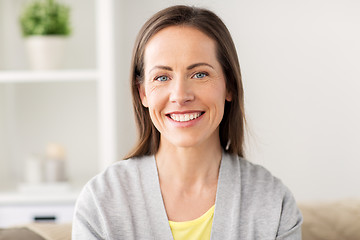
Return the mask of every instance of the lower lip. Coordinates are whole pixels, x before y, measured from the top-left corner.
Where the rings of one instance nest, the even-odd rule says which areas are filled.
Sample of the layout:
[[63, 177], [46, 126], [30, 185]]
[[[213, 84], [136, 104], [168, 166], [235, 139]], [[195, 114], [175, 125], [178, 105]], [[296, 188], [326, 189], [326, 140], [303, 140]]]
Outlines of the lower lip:
[[183, 127], [181, 128], [191, 127], [198, 123], [201, 120], [205, 113], [202, 114], [202, 115], [195, 119], [187, 121], [182, 122], [173, 120], [170, 116], [167, 116], [168, 120], [169, 118], [170, 123], [176, 127]]

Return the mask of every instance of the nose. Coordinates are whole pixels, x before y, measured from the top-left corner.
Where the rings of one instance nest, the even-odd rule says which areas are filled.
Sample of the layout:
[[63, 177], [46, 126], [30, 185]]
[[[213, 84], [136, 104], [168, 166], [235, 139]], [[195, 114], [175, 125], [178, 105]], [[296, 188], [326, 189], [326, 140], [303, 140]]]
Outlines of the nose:
[[177, 78], [179, 79], [174, 79], [172, 86], [171, 85], [170, 101], [179, 105], [182, 105], [189, 102], [193, 101], [195, 97], [193, 91], [190, 81], [184, 78]]

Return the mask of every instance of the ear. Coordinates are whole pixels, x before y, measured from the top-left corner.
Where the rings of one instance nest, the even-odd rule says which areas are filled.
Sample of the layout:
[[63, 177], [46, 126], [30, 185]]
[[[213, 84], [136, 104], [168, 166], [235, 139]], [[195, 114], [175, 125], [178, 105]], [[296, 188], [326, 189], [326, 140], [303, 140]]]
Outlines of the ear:
[[138, 89], [140, 97], [142, 104], [144, 107], [148, 107], [148, 104], [146, 95], [144, 87], [144, 84], [140, 83], [138, 86]]
[[232, 100], [232, 93], [231, 92], [227, 90], [226, 93], [225, 101], [226, 99], [226, 101], [231, 102]]

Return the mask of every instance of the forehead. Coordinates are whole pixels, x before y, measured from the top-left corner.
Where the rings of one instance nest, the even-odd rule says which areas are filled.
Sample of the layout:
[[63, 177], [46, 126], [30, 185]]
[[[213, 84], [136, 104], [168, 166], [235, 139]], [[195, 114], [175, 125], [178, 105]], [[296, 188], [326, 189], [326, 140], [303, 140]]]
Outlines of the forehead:
[[159, 62], [168, 61], [179, 61], [177, 60], [186, 61], [212, 61], [216, 60], [216, 44], [214, 40], [196, 28], [188, 26], [170, 26], [161, 30], [152, 36], [145, 47], [144, 58], [145, 66], [151, 64], [158, 64], [153, 61]]

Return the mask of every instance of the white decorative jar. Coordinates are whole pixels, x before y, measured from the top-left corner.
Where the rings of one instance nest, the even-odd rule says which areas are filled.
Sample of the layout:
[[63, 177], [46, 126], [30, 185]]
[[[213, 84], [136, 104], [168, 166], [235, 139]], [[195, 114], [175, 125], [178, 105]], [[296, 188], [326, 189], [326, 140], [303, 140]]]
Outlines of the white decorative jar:
[[32, 36], [26, 37], [25, 42], [31, 70], [56, 70], [62, 67], [65, 47], [66, 37], [61, 35], [49, 35], [47, 36]]
[[44, 181], [48, 183], [61, 182], [65, 182], [67, 181], [65, 159], [65, 150], [62, 145], [61, 145], [54, 143], [50, 143], [47, 147], [46, 157], [44, 163]]

